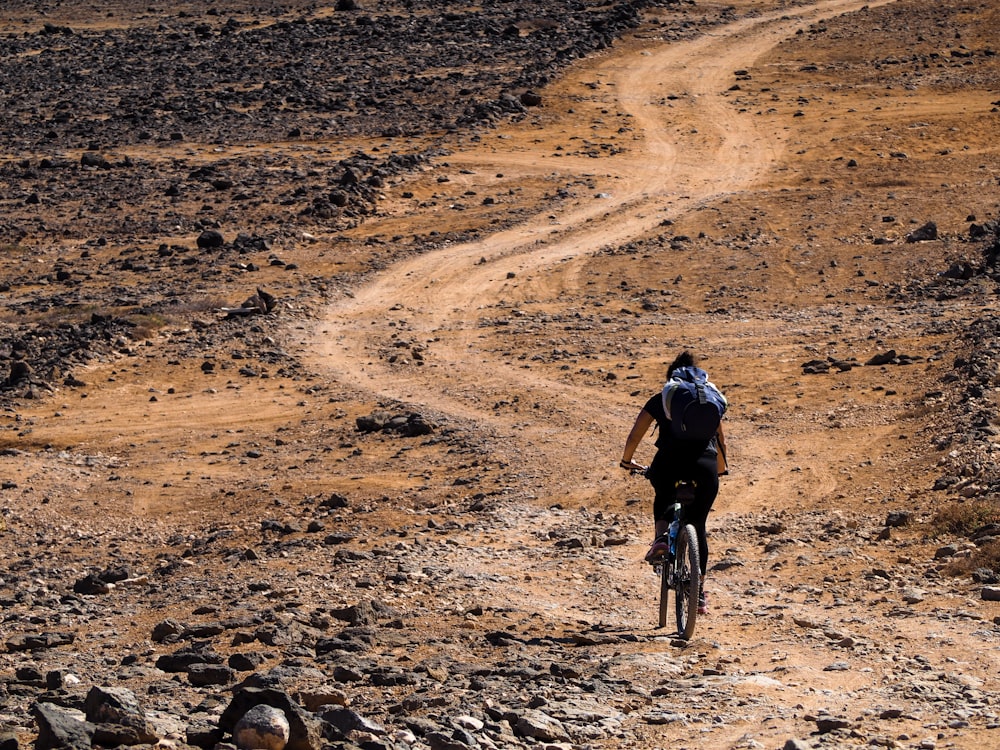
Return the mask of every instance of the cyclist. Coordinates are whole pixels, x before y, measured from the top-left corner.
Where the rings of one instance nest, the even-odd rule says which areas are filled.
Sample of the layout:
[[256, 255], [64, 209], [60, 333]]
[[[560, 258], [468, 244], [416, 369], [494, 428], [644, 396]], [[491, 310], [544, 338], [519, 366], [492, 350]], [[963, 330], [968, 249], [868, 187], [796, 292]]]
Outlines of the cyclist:
[[[678, 482], [686, 480], [695, 482], [695, 499], [685, 510], [686, 519], [696, 528], [700, 550], [700, 568], [703, 579], [707, 569], [708, 547], [706, 531], [707, 518], [718, 492], [720, 475], [726, 473], [725, 454], [725, 440], [721, 423], [713, 437], [707, 440], [687, 440], [676, 437], [671, 427], [669, 409], [665, 408], [663, 395], [659, 391], [649, 399], [640, 411], [627, 438], [620, 464], [622, 468], [634, 470], [643, 468], [633, 461], [634, 453], [651, 426], [655, 423], [660, 431], [655, 443], [657, 451], [645, 474], [654, 488], [653, 514], [655, 523], [654, 541], [646, 555], [646, 560], [651, 561], [663, 556], [667, 550], [666, 533], [672, 520]], [[684, 350], [670, 365], [667, 372], [668, 387], [676, 370], [696, 367], [694, 355]], [[702, 590], [699, 605], [699, 613], [707, 613], [707, 598]]]

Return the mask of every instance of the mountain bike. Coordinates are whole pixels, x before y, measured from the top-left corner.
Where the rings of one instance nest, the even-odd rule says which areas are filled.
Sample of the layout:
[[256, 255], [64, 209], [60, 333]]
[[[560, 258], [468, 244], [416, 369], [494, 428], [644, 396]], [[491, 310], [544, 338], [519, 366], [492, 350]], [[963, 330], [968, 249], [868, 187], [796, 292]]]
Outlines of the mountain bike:
[[[674, 590], [674, 605], [678, 636], [685, 640], [690, 639], [694, 632], [701, 593], [700, 550], [696, 530], [692, 524], [686, 523], [685, 510], [695, 499], [695, 482], [684, 480], [676, 483], [675, 503], [672, 507], [673, 519], [668, 530], [661, 538], [665, 537], [667, 552], [662, 556], [652, 559], [650, 563], [659, 581], [658, 627], [665, 627], [668, 619], [670, 592]], [[637, 465], [632, 474], [645, 474], [648, 467]]]
[[668, 618], [670, 591], [674, 591], [674, 605], [678, 637], [689, 640], [694, 633], [701, 592], [700, 553], [697, 534], [693, 525], [685, 522], [684, 510], [694, 499], [694, 485], [690, 480], [677, 483], [677, 500], [673, 506], [674, 518], [666, 535], [668, 548], [666, 554], [650, 562], [660, 582], [660, 591], [658, 617], [658, 627], [665, 627]]

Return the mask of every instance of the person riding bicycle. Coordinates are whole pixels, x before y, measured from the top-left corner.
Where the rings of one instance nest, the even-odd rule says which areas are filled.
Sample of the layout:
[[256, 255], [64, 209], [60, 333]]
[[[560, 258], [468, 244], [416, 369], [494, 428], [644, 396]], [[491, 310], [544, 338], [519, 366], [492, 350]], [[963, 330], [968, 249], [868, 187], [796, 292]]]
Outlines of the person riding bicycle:
[[[720, 412], [725, 412], [726, 400], [707, 379], [708, 375], [696, 367], [695, 358], [689, 351], [683, 351], [667, 369], [667, 385], [663, 391], [652, 396], [641, 409], [627, 437], [620, 465], [629, 470], [643, 469], [633, 461], [634, 453], [651, 426], [655, 423], [660, 431], [655, 443], [657, 451], [645, 474], [654, 488], [654, 541], [646, 555], [646, 561], [652, 561], [663, 556], [668, 549], [666, 534], [673, 519], [673, 506], [676, 500], [677, 484], [683, 480], [695, 483], [694, 501], [685, 509], [686, 520], [695, 527], [701, 552], [700, 563], [702, 578], [707, 570], [708, 548], [706, 529], [707, 518], [718, 493], [720, 475], [726, 473], [724, 433], [720, 422], [711, 437], [692, 440], [678, 437], [677, 430], [672, 429], [670, 407], [671, 384], [678, 373], [687, 376], [692, 373], [713, 388], [720, 400]], [[702, 591], [699, 612], [707, 612], [707, 601]]]

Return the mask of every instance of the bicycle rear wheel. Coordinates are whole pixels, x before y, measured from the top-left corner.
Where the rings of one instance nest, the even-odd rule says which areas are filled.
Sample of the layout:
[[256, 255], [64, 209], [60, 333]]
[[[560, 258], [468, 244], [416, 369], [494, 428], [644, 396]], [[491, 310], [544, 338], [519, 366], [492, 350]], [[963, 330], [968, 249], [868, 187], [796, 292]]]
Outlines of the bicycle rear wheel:
[[665, 627], [667, 622], [669, 607], [668, 607], [670, 587], [670, 570], [667, 559], [666, 558], [657, 566], [660, 580], [659, 615], [659, 628]]
[[693, 525], [684, 525], [678, 534], [674, 567], [675, 607], [676, 612], [677, 632], [680, 637], [686, 640], [691, 638], [694, 632], [698, 608], [701, 584], [699, 547], [696, 532]]

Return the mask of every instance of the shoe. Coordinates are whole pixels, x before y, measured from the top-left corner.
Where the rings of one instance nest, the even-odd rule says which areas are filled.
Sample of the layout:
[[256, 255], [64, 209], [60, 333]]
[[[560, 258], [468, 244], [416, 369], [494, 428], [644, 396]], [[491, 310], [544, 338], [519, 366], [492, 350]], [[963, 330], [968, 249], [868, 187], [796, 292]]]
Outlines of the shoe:
[[665, 537], [658, 537], [653, 543], [645, 556], [645, 560], [648, 562], [654, 562], [665, 556], [669, 549]]
[[703, 592], [699, 595], [698, 613], [703, 615], [708, 614], [709, 610], [708, 599], [707, 595]]

